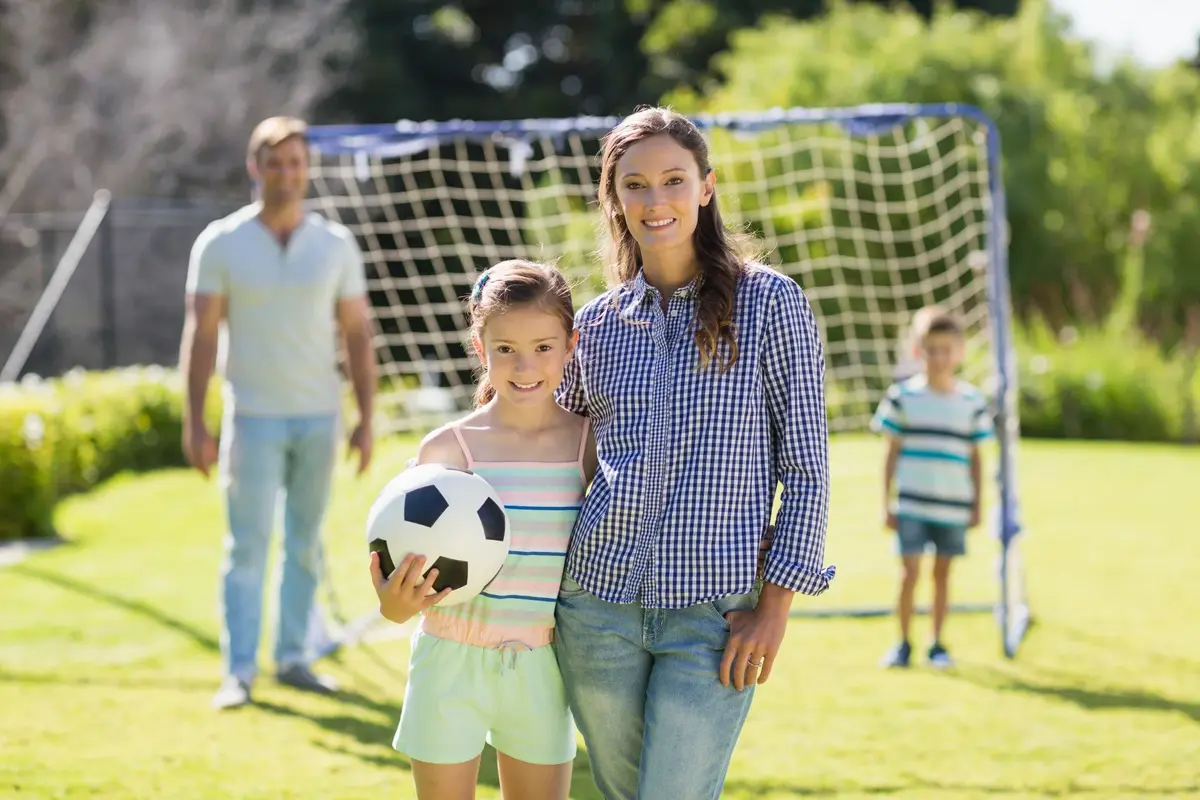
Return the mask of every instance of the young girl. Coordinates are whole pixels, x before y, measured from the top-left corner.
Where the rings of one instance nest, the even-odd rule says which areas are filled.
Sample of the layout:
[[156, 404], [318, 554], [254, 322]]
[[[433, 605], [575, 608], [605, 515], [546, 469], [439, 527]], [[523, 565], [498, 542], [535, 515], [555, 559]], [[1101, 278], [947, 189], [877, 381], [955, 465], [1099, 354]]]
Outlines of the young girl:
[[439, 463], [474, 471], [495, 486], [509, 514], [512, 542], [509, 558], [482, 595], [462, 605], [440, 608], [437, 604], [450, 590], [434, 594], [422, 581], [425, 557], [411, 553], [385, 581], [374, 553], [369, 566], [384, 617], [398, 623], [422, 616], [413, 644], [405, 699], [393, 747], [410, 758], [419, 800], [473, 798], [484, 741], [497, 749], [500, 782], [504, 798], [567, 798], [576, 746], [575, 729], [553, 647], [555, 605], [571, 530], [596, 464], [587, 420], [560, 407], [554, 397], [575, 347], [572, 295], [564, 276], [552, 267], [523, 261], [507, 261], [490, 268], [477, 279], [469, 304], [472, 343], [483, 365], [475, 412], [428, 435], [418, 448], [417, 463]]

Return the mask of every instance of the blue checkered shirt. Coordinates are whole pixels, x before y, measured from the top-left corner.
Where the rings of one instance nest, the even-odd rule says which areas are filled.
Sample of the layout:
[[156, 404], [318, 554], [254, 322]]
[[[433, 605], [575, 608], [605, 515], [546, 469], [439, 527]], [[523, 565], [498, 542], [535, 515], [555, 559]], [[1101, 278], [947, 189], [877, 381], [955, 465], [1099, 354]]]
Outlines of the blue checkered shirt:
[[[750, 265], [737, 286], [734, 317], [739, 359], [729, 372], [699, 367], [699, 351], [693, 339], [695, 283], [674, 292], [664, 313], [659, 293], [640, 276], [596, 298], [580, 310], [575, 321], [581, 338], [558, 394], [559, 403], [592, 419], [600, 466], [574, 529], [566, 569], [581, 586], [605, 601], [678, 609], [754, 588], [761, 539], [768, 525], [778, 484], [784, 484], [773, 544], [766, 558], [764, 581], [813, 596], [827, 589], [835, 568], [824, 566], [829, 484], [823, 348], [808, 300], [794, 281], [770, 268]], [[721, 343], [720, 363], [728, 359], [728, 345]]]

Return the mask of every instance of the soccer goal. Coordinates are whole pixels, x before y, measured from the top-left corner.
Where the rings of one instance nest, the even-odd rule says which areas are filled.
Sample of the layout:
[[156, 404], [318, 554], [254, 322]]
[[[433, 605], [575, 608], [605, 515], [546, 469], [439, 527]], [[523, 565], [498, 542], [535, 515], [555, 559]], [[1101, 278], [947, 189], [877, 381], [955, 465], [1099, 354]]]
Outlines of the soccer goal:
[[[959, 314], [969, 334], [964, 376], [994, 397], [998, 446], [987, 462], [996, 479], [988, 494], [1000, 558], [984, 536], [972, 536], [972, 554], [956, 578], [957, 610], [995, 613], [1008, 656], [1015, 654], [1029, 619], [1018, 552], [1019, 518], [1015, 486], [1018, 427], [1014, 360], [1011, 347], [1005, 207], [997, 129], [981, 111], [964, 105], [882, 105], [833, 109], [793, 109], [696, 117], [710, 143], [723, 213], [730, 224], [757, 232], [776, 267], [799, 282], [813, 304], [825, 343], [834, 499], [828, 558], [840, 568], [835, 588], [813, 604], [797, 601], [797, 615], [864, 616], [889, 614], [896, 573], [895, 559], [880, 524], [881, 443], [862, 434], [884, 390], [895, 377], [913, 313], [936, 303]], [[416, 122], [360, 126], [315, 126], [311, 132], [314, 206], [354, 230], [365, 250], [382, 381], [378, 406], [390, 429], [423, 432], [471, 403], [474, 364], [468, 349], [462, 303], [479, 271], [498, 260], [519, 257], [553, 260], [572, 278], [579, 303], [603, 290], [595, 199], [601, 138], [619, 119], [587, 118], [537, 120]]]

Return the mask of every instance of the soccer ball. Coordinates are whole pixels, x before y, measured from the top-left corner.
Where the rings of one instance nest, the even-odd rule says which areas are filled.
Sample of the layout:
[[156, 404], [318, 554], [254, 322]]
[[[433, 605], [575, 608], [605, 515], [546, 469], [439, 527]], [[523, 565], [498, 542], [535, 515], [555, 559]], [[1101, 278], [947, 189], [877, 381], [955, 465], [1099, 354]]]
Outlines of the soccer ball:
[[510, 545], [509, 520], [493, 487], [481, 477], [469, 471], [437, 464], [425, 464], [409, 468], [391, 480], [378, 495], [369, 512], [366, 528], [369, 551], [379, 553], [380, 567], [386, 578], [410, 552], [425, 555], [425, 573], [436, 566], [439, 571], [432, 587], [437, 591], [449, 586], [453, 591], [438, 604], [448, 606], [464, 603], [476, 597], [496, 576], [508, 555]]

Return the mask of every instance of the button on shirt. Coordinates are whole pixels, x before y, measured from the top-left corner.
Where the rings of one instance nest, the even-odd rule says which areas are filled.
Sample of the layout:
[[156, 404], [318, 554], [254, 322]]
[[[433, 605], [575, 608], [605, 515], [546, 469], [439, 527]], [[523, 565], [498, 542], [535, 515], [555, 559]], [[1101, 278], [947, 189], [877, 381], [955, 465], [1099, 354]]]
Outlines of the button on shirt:
[[187, 280], [188, 293], [224, 296], [228, 302], [220, 363], [225, 379], [225, 408], [238, 414], [254, 416], [301, 416], [337, 413], [341, 407], [337, 352], [336, 301], [366, 293], [363, 258], [353, 234], [345, 227], [314, 213], [307, 214], [284, 248], [258, 218], [261, 207], [257, 202], [209, 225], [198, 237], [192, 249]]
[[605, 601], [676, 609], [754, 589], [759, 550], [780, 481], [783, 489], [774, 542], [766, 560], [765, 581], [812, 596], [827, 589], [835, 568], [823, 566], [828, 500], [828, 452], [822, 344], [808, 300], [793, 280], [768, 267], [750, 265], [737, 284], [734, 317], [739, 359], [726, 373], [719, 370], [729, 356], [728, 344], [720, 344], [717, 363], [702, 368], [694, 337], [696, 284], [677, 290], [663, 311], [660, 294], [641, 275], [585, 305], [576, 316], [579, 344], [558, 394], [564, 407], [590, 416], [596, 437], [599, 468], [577, 522], [566, 569], [581, 586]]

